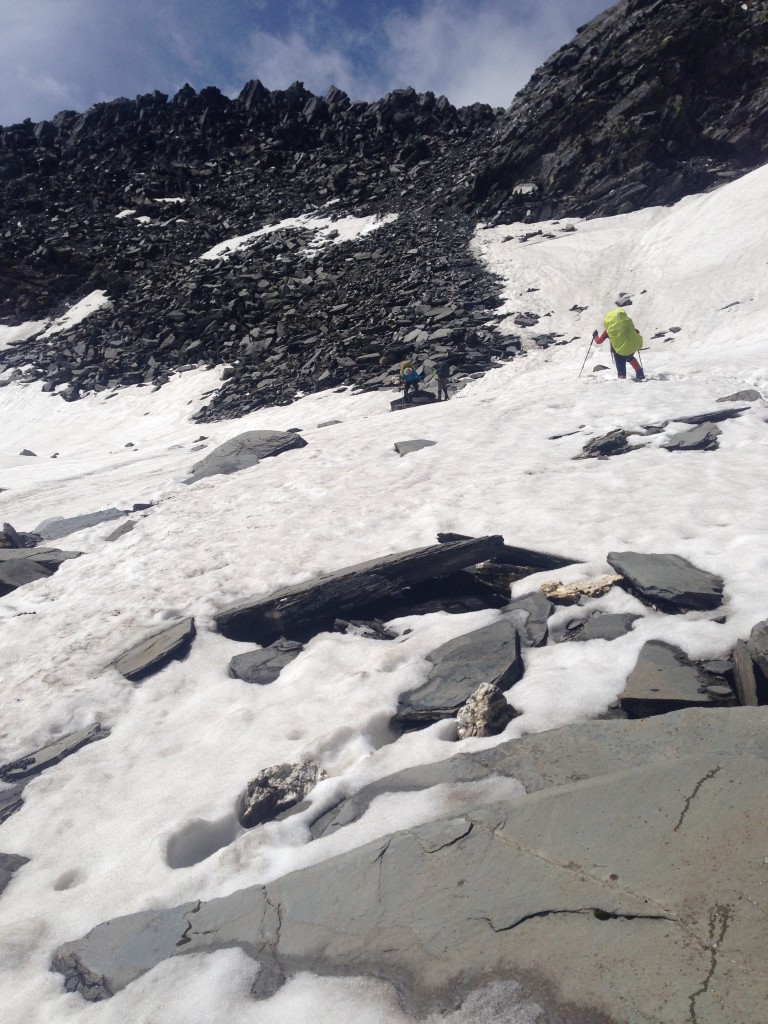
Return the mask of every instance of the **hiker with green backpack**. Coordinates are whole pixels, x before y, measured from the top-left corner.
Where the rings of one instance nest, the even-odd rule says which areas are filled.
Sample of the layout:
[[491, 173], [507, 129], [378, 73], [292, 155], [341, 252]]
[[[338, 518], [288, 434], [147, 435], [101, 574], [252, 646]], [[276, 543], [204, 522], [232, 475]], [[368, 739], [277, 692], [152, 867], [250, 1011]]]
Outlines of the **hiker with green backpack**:
[[617, 308], [605, 314], [603, 321], [604, 325], [604, 332], [599, 337], [597, 329], [593, 333], [593, 340], [597, 346], [609, 338], [619, 379], [626, 379], [626, 366], [628, 362], [635, 372], [635, 380], [640, 381], [645, 379], [643, 368], [635, 355], [643, 346], [643, 340], [632, 321], [623, 308]]

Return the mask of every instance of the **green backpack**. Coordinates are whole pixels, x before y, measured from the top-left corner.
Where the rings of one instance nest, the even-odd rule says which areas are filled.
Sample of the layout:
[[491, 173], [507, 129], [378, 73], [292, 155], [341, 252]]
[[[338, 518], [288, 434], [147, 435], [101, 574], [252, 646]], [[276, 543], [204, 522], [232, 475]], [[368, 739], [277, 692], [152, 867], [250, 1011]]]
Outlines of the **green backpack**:
[[643, 339], [635, 327], [631, 319], [621, 307], [607, 313], [604, 317], [604, 326], [614, 350], [621, 356], [630, 356], [643, 347]]

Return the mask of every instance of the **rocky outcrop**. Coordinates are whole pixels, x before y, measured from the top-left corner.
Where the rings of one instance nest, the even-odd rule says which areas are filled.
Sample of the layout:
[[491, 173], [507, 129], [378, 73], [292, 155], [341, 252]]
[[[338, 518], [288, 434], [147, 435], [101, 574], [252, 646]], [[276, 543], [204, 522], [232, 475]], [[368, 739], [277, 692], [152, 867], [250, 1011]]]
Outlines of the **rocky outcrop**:
[[[416, 1013], [455, 1008], [470, 991], [498, 978], [528, 978], [530, 994], [552, 1019], [619, 1020], [707, 1020], [708, 1024], [739, 1024], [760, 1018], [768, 993], [762, 969], [762, 920], [753, 913], [761, 894], [759, 871], [768, 837], [763, 779], [768, 755], [766, 711], [740, 708], [719, 714], [686, 712], [646, 722], [588, 723], [518, 740], [461, 760], [520, 778], [530, 795], [399, 832], [281, 879], [205, 903], [191, 902], [173, 909], [147, 911], [112, 920], [58, 949], [52, 967], [64, 975], [66, 987], [90, 999], [106, 999], [167, 957], [239, 946], [260, 965], [252, 991], [257, 998], [271, 995], [294, 973], [368, 975], [393, 983], [405, 1008]], [[446, 778], [445, 765], [428, 769]]]
[[543, 220], [569, 215], [612, 215], [655, 205], [668, 205], [688, 194], [705, 190], [768, 160], [765, 127], [768, 116], [768, 21], [762, 6], [694, 0], [623, 0], [581, 28], [575, 38], [544, 63], [498, 122], [489, 155], [478, 168], [472, 194], [481, 211], [502, 221]]
[[287, 451], [304, 447], [308, 444], [298, 433], [264, 430], [254, 430], [243, 433], [221, 444], [204, 458], [193, 466], [189, 476], [184, 482], [190, 484], [207, 477], [222, 474], [231, 474], [254, 465], [263, 459], [277, 456]]
[[129, 680], [137, 682], [158, 671], [172, 660], [186, 657], [196, 634], [194, 618], [185, 618], [148, 637], [123, 654], [113, 662], [113, 667]]
[[58, 517], [46, 520], [35, 527], [33, 533], [45, 541], [57, 540], [71, 534], [87, 528], [124, 517], [128, 512], [115, 508], [111, 508], [104, 510], [80, 515], [73, 517]]

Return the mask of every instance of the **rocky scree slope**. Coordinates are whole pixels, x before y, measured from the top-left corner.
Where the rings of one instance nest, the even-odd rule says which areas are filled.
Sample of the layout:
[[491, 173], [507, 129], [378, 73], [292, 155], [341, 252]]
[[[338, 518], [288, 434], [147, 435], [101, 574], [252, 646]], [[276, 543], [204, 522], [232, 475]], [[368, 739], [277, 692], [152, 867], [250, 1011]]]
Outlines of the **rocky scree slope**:
[[[543, 220], [565, 215], [602, 216], [676, 202], [685, 195], [700, 192], [768, 161], [768, 5], [762, 0], [623, 0], [580, 29], [573, 41], [559, 50], [536, 72], [495, 126], [491, 152], [474, 179], [472, 197], [481, 216], [495, 215], [500, 220]], [[535, 184], [535, 192], [521, 187]]]
[[[486, 325], [499, 297], [496, 281], [472, 259], [467, 246], [475, 223], [459, 204], [471, 185], [467, 163], [485, 144], [495, 113], [483, 104], [457, 111], [446, 99], [404, 88], [373, 104], [354, 102], [334, 87], [320, 99], [298, 84], [275, 93], [252, 81], [233, 102], [211, 87], [198, 93], [186, 86], [170, 101], [161, 93], [102, 104], [81, 115], [65, 110], [50, 122], [19, 124], [0, 132], [0, 177], [4, 183], [7, 228], [0, 238], [0, 316], [11, 322], [42, 317], [97, 288], [106, 290], [111, 303], [75, 327], [48, 339], [39, 337], [3, 352], [2, 365], [25, 369], [21, 379], [40, 378], [49, 391], [65, 386], [64, 397], [120, 385], [163, 381], [181, 366], [230, 363], [229, 379], [201, 418], [233, 417], [258, 406], [289, 403], [298, 390], [310, 391], [339, 384], [380, 385], [395, 362], [416, 349], [436, 358], [454, 355], [457, 367], [466, 372], [487, 369], [492, 358], [514, 350], [513, 340], [497, 337]], [[293, 227], [269, 233], [220, 261], [198, 258], [216, 243], [319, 210], [327, 217], [393, 215], [399, 219], [360, 239], [305, 251], [313, 235]], [[173, 196], [184, 203], [159, 202]]]

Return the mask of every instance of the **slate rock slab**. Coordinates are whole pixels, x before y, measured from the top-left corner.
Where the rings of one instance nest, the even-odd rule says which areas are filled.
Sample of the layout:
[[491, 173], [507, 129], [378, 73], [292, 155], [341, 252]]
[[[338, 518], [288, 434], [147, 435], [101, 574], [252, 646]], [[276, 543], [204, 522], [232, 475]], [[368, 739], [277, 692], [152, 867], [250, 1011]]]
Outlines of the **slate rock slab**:
[[310, 826], [311, 837], [320, 838], [360, 819], [376, 797], [388, 793], [422, 791], [436, 786], [477, 782], [497, 775], [518, 780], [529, 794], [542, 790], [633, 768], [700, 753], [739, 752], [762, 760], [768, 770], [768, 708], [724, 709], [715, 714], [708, 710], [693, 708], [645, 719], [595, 720], [502, 742], [486, 750], [458, 754], [440, 762], [408, 768], [375, 781], [342, 799], [318, 817]]
[[401, 457], [408, 454], [430, 446], [435, 446], [437, 442], [425, 439], [414, 439], [414, 440], [395, 442], [394, 449]]
[[320, 765], [310, 761], [303, 761], [296, 764], [281, 764], [265, 769], [249, 782], [238, 804], [238, 819], [243, 827], [248, 828], [270, 821], [300, 803], [309, 792], [327, 775]]
[[721, 577], [697, 568], [685, 559], [674, 554], [625, 552], [610, 552], [606, 560], [624, 579], [624, 586], [639, 599], [664, 611], [673, 613], [691, 610], [707, 610], [719, 607], [722, 602], [724, 584]]
[[602, 639], [610, 641], [620, 638], [630, 632], [634, 622], [642, 616], [626, 613], [609, 613], [594, 616], [587, 620], [575, 633], [570, 639], [574, 641], [586, 641], [594, 639]]
[[117, 918], [60, 947], [51, 966], [65, 975], [67, 988], [93, 1000], [109, 997], [166, 957], [239, 946], [260, 965], [252, 995], [268, 998], [294, 973], [370, 976], [393, 983], [404, 1009], [415, 1015], [453, 1010], [469, 992], [495, 979], [529, 978], [530, 996], [554, 1019], [608, 1020], [631, 1024], [650, 1021], [737, 1024], [762, 1020], [768, 989], [763, 964], [764, 917], [758, 912], [764, 884], [760, 872], [768, 842], [768, 796], [764, 785], [765, 759], [740, 752], [702, 752], [679, 758], [660, 752], [650, 763], [559, 786], [396, 833], [263, 886], [255, 886], [216, 900]]
[[505, 617], [489, 625], [453, 639], [429, 654], [427, 659], [433, 666], [425, 683], [401, 696], [393, 722], [404, 729], [417, 728], [448, 717], [453, 717], [482, 683], [491, 683], [504, 692], [514, 685], [523, 675], [520, 635], [511, 618]]
[[216, 620], [218, 630], [229, 639], [252, 641], [265, 647], [281, 637], [304, 641], [322, 630], [331, 630], [336, 619], [365, 618], [364, 611], [383, 599], [402, 594], [411, 585], [433, 578], [442, 577], [491, 557], [503, 547], [503, 537], [495, 536], [449, 544], [428, 546], [356, 564], [299, 585], [287, 588], [265, 598], [244, 602], [218, 614]]
[[38, 525], [33, 532], [41, 537], [45, 541], [55, 540], [102, 523], [124, 517], [127, 513], [122, 510], [113, 507], [108, 509], [66, 518], [62, 517], [51, 518]]
[[189, 476], [184, 482], [188, 485], [206, 477], [222, 474], [230, 474], [255, 465], [263, 459], [277, 456], [287, 451], [304, 447], [308, 444], [305, 439], [296, 433], [285, 431], [253, 430], [241, 434], [221, 444], [204, 458], [193, 466]]
[[14, 761], [0, 766], [0, 779], [4, 782], [11, 784], [33, 777], [61, 761], [86, 745], [109, 736], [109, 730], [97, 723], [88, 728], [66, 735], [38, 750]]
[[64, 561], [81, 556], [79, 552], [69, 552], [44, 548], [1, 548], [0, 553], [0, 597], [28, 583], [51, 576]]
[[659, 641], [649, 641], [642, 647], [636, 663], [627, 680], [625, 688], [619, 698], [622, 709], [631, 717], [636, 718], [666, 713], [686, 707], [715, 707], [730, 706], [735, 703], [733, 692], [726, 686], [721, 693], [717, 684], [688, 659], [684, 652], [675, 646]]
[[691, 451], [695, 450], [710, 451], [717, 449], [719, 445], [717, 439], [721, 432], [720, 428], [714, 423], [706, 422], [678, 433], [669, 438], [661, 447], [669, 451]]
[[[493, 553], [492, 560], [496, 563], [529, 569], [542, 570], [552, 570], [562, 568], [577, 563], [578, 559], [561, 556], [509, 544], [503, 543], [497, 552]], [[444, 544], [473, 539], [463, 534], [442, 532], [437, 534], [438, 543]]]
[[113, 667], [130, 681], [138, 681], [158, 671], [173, 659], [183, 659], [188, 653], [196, 633], [194, 619], [189, 616], [148, 637], [123, 654], [112, 663]]
[[0, 853], [0, 893], [2, 893], [9, 883], [14, 872], [27, 863], [29, 859], [20, 855]]
[[266, 685], [276, 680], [284, 667], [294, 660], [303, 649], [303, 645], [294, 641], [280, 639], [266, 648], [234, 656], [229, 663], [228, 675], [251, 684]]

